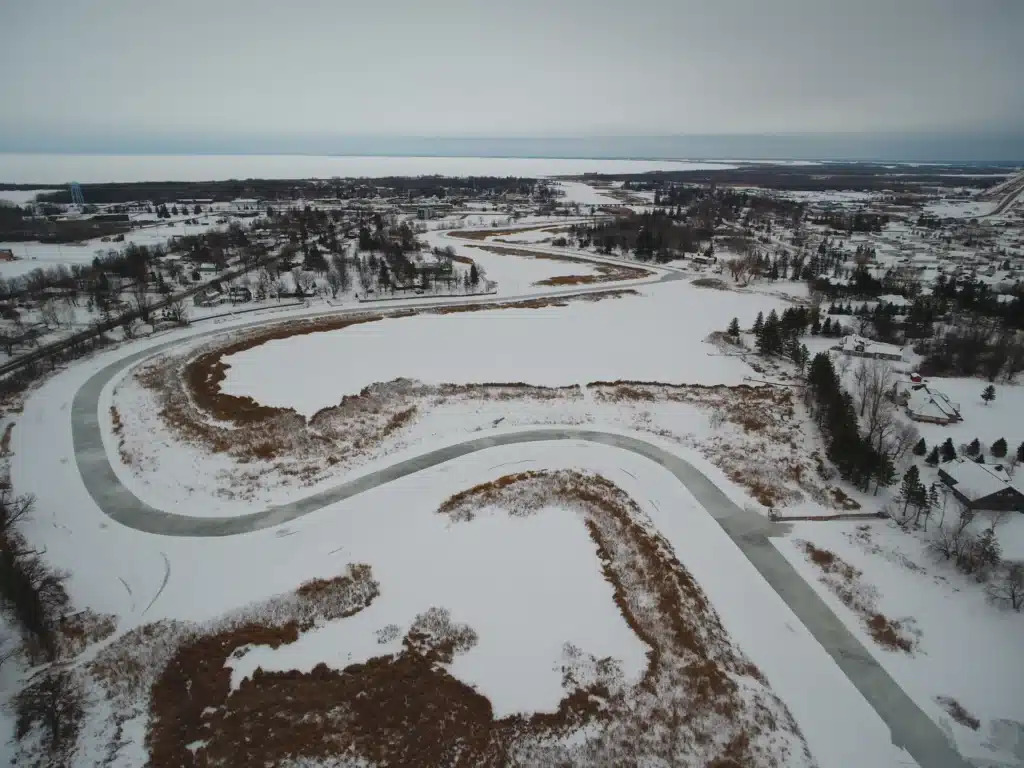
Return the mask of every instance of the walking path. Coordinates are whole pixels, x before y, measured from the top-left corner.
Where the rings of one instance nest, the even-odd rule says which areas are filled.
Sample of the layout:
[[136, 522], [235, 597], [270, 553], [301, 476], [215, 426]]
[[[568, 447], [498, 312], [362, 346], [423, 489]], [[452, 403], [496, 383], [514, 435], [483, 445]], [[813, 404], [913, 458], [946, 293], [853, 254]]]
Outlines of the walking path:
[[[135, 363], [179, 342], [228, 330], [224, 329], [179, 339], [118, 359], [95, 374], [77, 391], [72, 404], [72, 432], [76, 463], [88, 491], [104, 514], [121, 524], [143, 532], [166, 536], [207, 537], [236, 535], [280, 525], [392, 481], [466, 455], [497, 446], [550, 441], [586, 441], [629, 451], [662, 465], [676, 477], [715, 520], [799, 618], [890, 728], [893, 744], [906, 749], [922, 768], [966, 768], [968, 764], [961, 758], [940, 728], [916, 705], [770, 542], [769, 537], [786, 529], [753, 511], [742, 509], [690, 463], [656, 445], [632, 436], [598, 430], [554, 427], [485, 436], [422, 454], [298, 500], [242, 516], [214, 518], [190, 517], [155, 508], [141, 501], [119, 480], [104, 449], [99, 414], [99, 398], [107, 382]], [[658, 269], [662, 281], [686, 278], [681, 273]], [[531, 297], [502, 297], [501, 302]], [[615, 285], [603, 285], [602, 290], [614, 289]]]

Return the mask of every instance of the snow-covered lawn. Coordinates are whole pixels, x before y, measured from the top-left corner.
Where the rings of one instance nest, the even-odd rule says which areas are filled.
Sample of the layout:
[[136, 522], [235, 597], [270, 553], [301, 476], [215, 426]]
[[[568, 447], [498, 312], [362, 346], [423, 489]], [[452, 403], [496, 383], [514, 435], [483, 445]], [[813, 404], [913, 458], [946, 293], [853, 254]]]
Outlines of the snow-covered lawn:
[[986, 449], [999, 438], [1005, 438], [1011, 455], [1024, 440], [1024, 384], [995, 384], [996, 398], [987, 406], [980, 396], [989, 382], [979, 378], [953, 378], [931, 377], [927, 380], [929, 387], [947, 395], [953, 403], [958, 403], [963, 421], [946, 426], [914, 422], [928, 445], [940, 444], [950, 437], [959, 451], [960, 444], [968, 444], [976, 437]]
[[[1014, 721], [1024, 725], [1024, 667], [1018, 662], [1024, 633], [1024, 614], [1000, 610], [987, 603], [983, 587], [951, 566], [938, 563], [924, 550], [923, 536], [904, 533], [894, 526], [881, 521], [862, 526], [847, 522], [797, 523], [791, 536], [773, 540], [782, 553], [847, 624], [855, 634], [919, 706], [950, 733], [967, 756], [1012, 761], [1013, 742], [984, 746], [1002, 726], [998, 721]], [[884, 650], [870, 640], [860, 621], [818, 579], [820, 572], [797, 546], [797, 539], [808, 539], [864, 572], [863, 583], [877, 591], [878, 610], [891, 619], [911, 618], [920, 634], [914, 654]], [[936, 701], [936, 697], [952, 697], [982, 723], [977, 732], [955, 722]]]
[[[702, 341], [711, 331], [724, 330], [733, 315], [747, 317], [773, 303], [753, 295], [703, 290], [673, 283], [643, 287], [643, 296], [539, 309], [507, 309], [459, 315], [427, 315], [391, 320], [276, 341], [224, 358], [229, 367], [221, 391], [236, 395], [249, 395], [265, 405], [292, 407], [306, 416], [338, 403], [344, 395], [357, 393], [368, 384], [404, 377], [431, 383], [525, 382], [552, 386], [623, 379], [711, 384], [738, 384], [751, 370], [738, 358], [715, 355], [716, 350]], [[303, 370], [302, 376], [273, 375], [272, 371]], [[781, 312], [782, 302], [773, 302]]]

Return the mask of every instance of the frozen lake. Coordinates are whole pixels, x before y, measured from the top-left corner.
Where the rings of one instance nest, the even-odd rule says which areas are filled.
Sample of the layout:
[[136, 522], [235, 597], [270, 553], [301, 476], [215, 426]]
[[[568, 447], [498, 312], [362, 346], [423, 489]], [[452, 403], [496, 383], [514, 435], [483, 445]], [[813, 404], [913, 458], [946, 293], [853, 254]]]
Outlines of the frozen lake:
[[672, 160], [551, 159], [541, 158], [271, 155], [131, 155], [50, 154], [0, 153], [0, 183], [32, 183], [61, 185], [73, 181], [84, 183], [151, 181], [189, 181], [258, 178], [313, 178], [441, 175], [454, 176], [550, 176], [596, 172], [616, 173], [629, 172], [636, 173], [659, 170], [693, 170], [734, 167], [715, 163], [694, 163]]

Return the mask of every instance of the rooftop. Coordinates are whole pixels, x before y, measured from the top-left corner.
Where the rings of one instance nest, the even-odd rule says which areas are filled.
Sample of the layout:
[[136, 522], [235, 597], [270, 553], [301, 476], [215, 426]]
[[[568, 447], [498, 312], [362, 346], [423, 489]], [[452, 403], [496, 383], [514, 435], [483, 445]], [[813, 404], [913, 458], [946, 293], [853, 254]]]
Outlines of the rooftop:
[[1011, 482], [1006, 472], [994, 465], [981, 464], [969, 459], [958, 458], [944, 465], [939, 468], [953, 480], [957, 491], [969, 500], [974, 501], [987, 497], [1004, 489], [1010, 487], [1020, 492]]

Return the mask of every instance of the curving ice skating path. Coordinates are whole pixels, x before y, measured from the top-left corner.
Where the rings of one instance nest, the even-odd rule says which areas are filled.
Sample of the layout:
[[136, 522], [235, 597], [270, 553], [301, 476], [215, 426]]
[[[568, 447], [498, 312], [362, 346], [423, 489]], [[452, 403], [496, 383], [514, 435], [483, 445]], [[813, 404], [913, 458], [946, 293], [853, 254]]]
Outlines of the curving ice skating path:
[[[966, 768], [967, 764], [950, 744], [945, 734], [904, 692], [770, 542], [768, 537], [780, 529], [756, 512], [740, 508], [692, 464], [658, 446], [632, 436], [589, 429], [563, 428], [540, 428], [476, 438], [410, 458], [304, 498], [242, 516], [215, 518], [190, 517], [154, 508], [139, 499], [119, 481], [104, 447], [99, 417], [99, 398], [106, 384], [127, 367], [170, 346], [198, 338], [194, 335], [137, 352], [112, 363], [88, 379], [75, 395], [72, 406], [72, 433], [76, 461], [86, 488], [104, 514], [126, 527], [158, 535], [192, 537], [232, 536], [279, 525], [387, 483], [465, 455], [503, 445], [565, 440], [597, 443], [632, 452], [664, 466], [685, 487], [726, 532], [751, 563], [783, 599], [889, 727], [894, 745], [906, 749], [922, 768]], [[661, 279], [679, 279], [682, 275], [663, 272]], [[198, 335], [223, 334], [227, 329]]]

